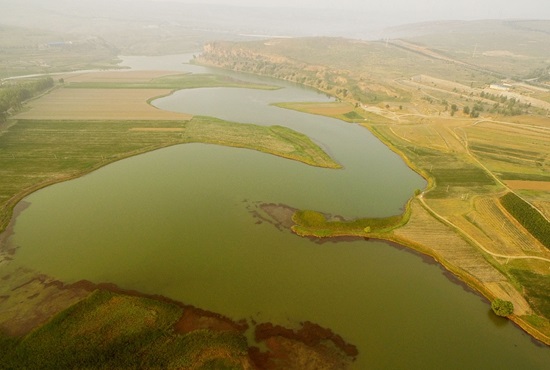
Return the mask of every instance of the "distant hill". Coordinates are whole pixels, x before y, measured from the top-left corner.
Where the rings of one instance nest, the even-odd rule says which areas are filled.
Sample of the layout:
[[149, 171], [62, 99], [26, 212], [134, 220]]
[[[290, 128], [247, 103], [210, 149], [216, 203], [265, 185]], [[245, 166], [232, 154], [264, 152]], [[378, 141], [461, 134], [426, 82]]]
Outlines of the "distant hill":
[[384, 39], [403, 39], [463, 62], [475, 65], [503, 74], [508, 77], [521, 79], [536, 78], [548, 80], [548, 69], [550, 65], [550, 20], [484, 20], [482, 21], [449, 21], [420, 23], [388, 28], [384, 33]]

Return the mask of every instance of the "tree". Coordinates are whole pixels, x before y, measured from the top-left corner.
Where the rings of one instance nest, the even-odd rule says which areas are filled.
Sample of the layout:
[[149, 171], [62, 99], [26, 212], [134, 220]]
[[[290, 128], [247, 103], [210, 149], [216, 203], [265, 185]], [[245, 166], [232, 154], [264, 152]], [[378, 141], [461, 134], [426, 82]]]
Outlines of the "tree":
[[451, 110], [450, 115], [453, 116], [454, 116], [455, 112], [459, 109], [458, 108], [456, 104], [452, 104], [451, 106]]
[[463, 111], [464, 114], [469, 115], [470, 113], [470, 107], [468, 106], [464, 106]]
[[504, 317], [511, 315], [514, 311], [513, 303], [509, 301], [501, 300], [503, 299], [496, 298], [496, 299], [492, 301], [491, 306], [492, 309], [495, 314], [499, 316]]

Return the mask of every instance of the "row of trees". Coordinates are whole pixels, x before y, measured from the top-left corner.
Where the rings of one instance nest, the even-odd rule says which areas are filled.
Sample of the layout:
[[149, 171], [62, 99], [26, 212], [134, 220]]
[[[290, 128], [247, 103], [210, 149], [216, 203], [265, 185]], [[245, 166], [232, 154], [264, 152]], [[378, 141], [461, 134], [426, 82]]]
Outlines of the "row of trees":
[[513, 217], [517, 220], [537, 239], [545, 246], [550, 249], [550, 223], [535, 209], [529, 204], [512, 192], [510, 192], [500, 198], [500, 202]]
[[23, 102], [41, 93], [54, 86], [54, 80], [50, 77], [45, 77], [37, 80], [21, 82], [19, 83], [7, 84], [0, 87], [0, 122], [3, 122], [11, 111], [15, 111], [21, 108]]
[[488, 111], [492, 113], [496, 113], [508, 116], [520, 115], [527, 111], [527, 109], [531, 107], [531, 103], [522, 103], [517, 99], [513, 97], [510, 98], [504, 95], [500, 95], [483, 92], [481, 92], [479, 97], [486, 99], [494, 101], [496, 103]]
[[[475, 118], [479, 117], [480, 113], [486, 111], [490, 113], [508, 116], [513, 116], [527, 113], [527, 110], [532, 104], [522, 104], [517, 99], [513, 98], [508, 99], [507, 97], [503, 97], [503, 99], [499, 99], [492, 107], [487, 107], [482, 101], [475, 102], [473, 106], [464, 106], [462, 111], [465, 115], [469, 115], [471, 118]], [[450, 106], [450, 115], [454, 116], [459, 109], [455, 103]], [[447, 105], [444, 100], [444, 104], [447, 109]], [[505, 103], [501, 103], [502, 100]]]

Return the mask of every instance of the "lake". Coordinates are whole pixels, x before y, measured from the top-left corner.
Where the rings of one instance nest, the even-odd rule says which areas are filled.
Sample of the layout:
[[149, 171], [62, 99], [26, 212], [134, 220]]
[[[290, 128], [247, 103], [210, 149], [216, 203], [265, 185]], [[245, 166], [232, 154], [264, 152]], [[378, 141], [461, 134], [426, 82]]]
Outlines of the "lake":
[[336, 120], [282, 109], [269, 105], [274, 102], [331, 100], [323, 94], [293, 84], [183, 64], [190, 56], [123, 58], [125, 64], [136, 68], [231, 74], [241, 78], [278, 85], [283, 88], [272, 91], [228, 88], [207, 88], [180, 91], [152, 103], [159, 108], [254, 124], [287, 126], [308, 135], [345, 167], [341, 170], [323, 169], [249, 150], [201, 144], [186, 144], [159, 150], [113, 163], [81, 178], [42, 189], [24, 199], [31, 205], [18, 215], [10, 243], [19, 246], [14, 262], [69, 282], [86, 279], [96, 282], [113, 282], [124, 288], [162, 295], [238, 319], [251, 319], [292, 326], [306, 319], [329, 328], [359, 348], [357, 369], [463, 369], [467, 368], [544, 369], [550, 362], [550, 348], [541, 346], [507, 320], [494, 317], [487, 302], [451, 278], [439, 265], [416, 253], [388, 243], [365, 240], [319, 243], [296, 236], [256, 217], [262, 203], [272, 203], [352, 217], [364, 216], [381, 217], [400, 213], [409, 196], [427, 183], [366, 129]]

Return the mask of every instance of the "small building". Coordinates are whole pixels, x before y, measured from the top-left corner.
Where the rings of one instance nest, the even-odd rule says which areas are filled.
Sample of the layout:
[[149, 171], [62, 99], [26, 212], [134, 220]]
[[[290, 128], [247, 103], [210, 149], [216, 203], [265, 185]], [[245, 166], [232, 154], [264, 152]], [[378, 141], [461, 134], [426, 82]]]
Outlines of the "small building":
[[511, 85], [507, 84], [492, 84], [491, 83], [490, 88], [494, 90], [505, 91], [509, 91], [511, 87]]

